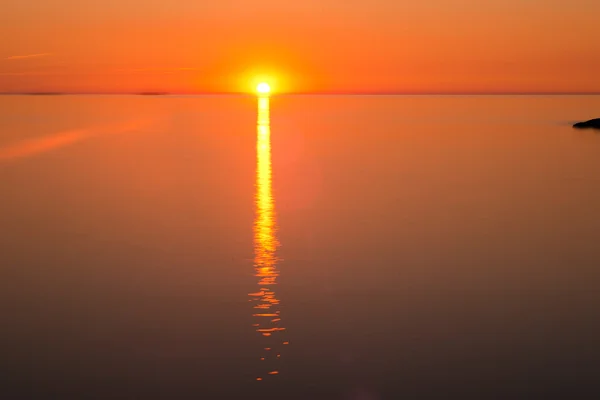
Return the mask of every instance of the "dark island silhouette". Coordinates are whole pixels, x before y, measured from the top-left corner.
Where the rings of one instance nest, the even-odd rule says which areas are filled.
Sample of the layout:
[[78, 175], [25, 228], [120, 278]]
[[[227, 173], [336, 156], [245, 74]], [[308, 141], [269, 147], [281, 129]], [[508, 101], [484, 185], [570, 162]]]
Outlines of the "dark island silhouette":
[[594, 129], [600, 129], [600, 118], [595, 118], [597, 119], [592, 119], [587, 121], [575, 123], [573, 126], [574, 128], [583, 129], [591, 128]]

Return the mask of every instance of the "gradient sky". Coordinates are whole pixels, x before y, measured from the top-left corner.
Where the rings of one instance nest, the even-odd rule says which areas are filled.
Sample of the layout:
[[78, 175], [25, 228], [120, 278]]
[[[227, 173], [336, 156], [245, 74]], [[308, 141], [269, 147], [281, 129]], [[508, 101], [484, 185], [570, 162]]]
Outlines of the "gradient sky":
[[34, 3], [21, 0], [3, 0], [0, 22], [0, 92], [46, 91], [93, 92], [167, 91], [174, 92], [231, 92], [248, 91], [259, 77], [267, 77], [278, 92], [600, 92], [600, 31], [597, 23], [600, 12], [600, 0], [428, 0], [413, 2], [394, 0], [308, 0], [298, 1], [264, 0], [253, 2], [246, 0], [107, 0], [103, 1], [43, 0]]

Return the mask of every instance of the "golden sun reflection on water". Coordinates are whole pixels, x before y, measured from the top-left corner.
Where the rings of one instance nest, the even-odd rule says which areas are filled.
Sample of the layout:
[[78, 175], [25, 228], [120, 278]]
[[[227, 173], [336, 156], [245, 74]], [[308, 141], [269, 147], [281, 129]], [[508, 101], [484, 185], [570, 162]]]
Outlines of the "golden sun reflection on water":
[[263, 341], [265, 353], [259, 357], [259, 361], [266, 361], [266, 367], [265, 376], [256, 377], [257, 381], [261, 381], [268, 375], [276, 375], [280, 373], [274, 364], [278, 362], [281, 357], [280, 351], [272, 351], [287, 343], [280, 336], [286, 330], [281, 325], [281, 317], [279, 308], [280, 302], [273, 287], [277, 282], [278, 275], [276, 250], [279, 245], [276, 235], [277, 229], [275, 205], [272, 186], [271, 143], [269, 96], [261, 95], [258, 99], [257, 140], [256, 148], [257, 158], [255, 192], [254, 251], [254, 263], [255, 275], [258, 279], [258, 291], [249, 294], [255, 310], [252, 315], [257, 321], [253, 325]]

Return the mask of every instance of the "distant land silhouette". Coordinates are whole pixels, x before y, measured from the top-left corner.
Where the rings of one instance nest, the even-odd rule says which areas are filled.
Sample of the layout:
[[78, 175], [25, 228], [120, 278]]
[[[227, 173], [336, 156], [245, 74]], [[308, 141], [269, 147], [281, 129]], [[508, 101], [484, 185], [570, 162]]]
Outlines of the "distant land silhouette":
[[596, 129], [600, 129], [600, 118], [595, 118], [597, 119], [592, 119], [587, 121], [575, 123], [573, 126], [575, 128], [584, 129], [589, 128]]
[[55, 92], [32, 92], [28, 93], [24, 93], [22, 94], [29, 95], [37, 95], [35, 96], [44, 95], [64, 95], [67, 93]]
[[152, 96], [166, 95], [170, 94], [167, 92], [142, 92], [140, 93], [136, 93], [139, 95]]

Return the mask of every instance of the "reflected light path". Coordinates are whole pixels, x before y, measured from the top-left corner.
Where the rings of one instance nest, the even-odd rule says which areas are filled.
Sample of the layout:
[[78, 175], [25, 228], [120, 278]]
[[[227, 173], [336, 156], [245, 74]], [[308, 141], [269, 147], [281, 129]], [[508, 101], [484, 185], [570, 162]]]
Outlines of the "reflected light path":
[[259, 95], [258, 100], [257, 141], [256, 147], [257, 159], [255, 193], [254, 250], [254, 274], [258, 279], [258, 291], [250, 294], [255, 321], [253, 325], [260, 336], [263, 344], [259, 362], [264, 363], [261, 367], [262, 375], [256, 377], [257, 382], [269, 377], [279, 375], [278, 363], [281, 358], [281, 348], [289, 343], [282, 338], [282, 333], [286, 330], [281, 325], [281, 319], [279, 307], [280, 303], [276, 296], [274, 287], [277, 283], [278, 276], [276, 251], [279, 244], [276, 235], [277, 230], [275, 204], [272, 189], [272, 178], [269, 95]]

